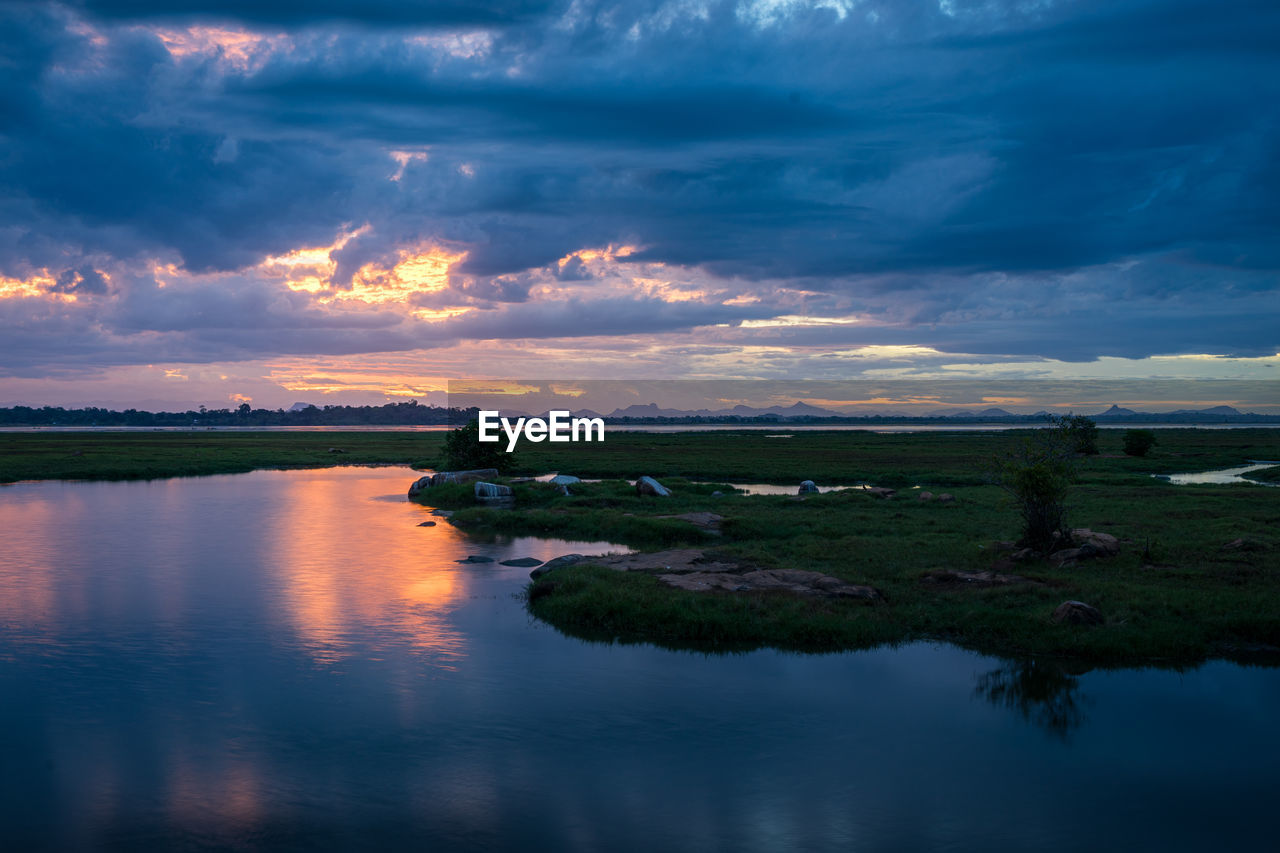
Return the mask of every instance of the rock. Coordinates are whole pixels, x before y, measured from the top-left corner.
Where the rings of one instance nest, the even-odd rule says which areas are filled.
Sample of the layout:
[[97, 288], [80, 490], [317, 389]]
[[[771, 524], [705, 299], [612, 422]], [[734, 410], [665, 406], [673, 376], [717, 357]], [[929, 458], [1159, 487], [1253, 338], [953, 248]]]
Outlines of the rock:
[[472, 564], [491, 563], [495, 561], [493, 557], [478, 555], [470, 555], [463, 559], [455, 560], [456, 563]]
[[535, 558], [526, 557], [500, 561], [499, 565], [511, 567], [533, 567], [541, 565], [542, 561]]
[[646, 476], [642, 476], [636, 482], [635, 487], [637, 495], [646, 496], [666, 497], [671, 495], [671, 491], [662, 485], [652, 477]]
[[709, 511], [699, 511], [673, 515], [664, 515], [654, 517], [664, 519], [678, 519], [689, 523], [701, 529], [713, 531], [718, 531], [723, 520], [723, 516]]
[[932, 492], [926, 491], [922, 491], [917, 499], [922, 502], [926, 502], [934, 500], [934, 496]]
[[1077, 528], [1070, 531], [1071, 540], [1081, 549], [1088, 547], [1093, 552], [1088, 556], [1114, 556], [1120, 552], [1120, 544], [1117, 537], [1104, 533], [1093, 531], [1087, 528]]
[[514, 499], [513, 492], [510, 486], [479, 481], [474, 483], [474, 493], [477, 501], [486, 506], [493, 507], [509, 507], [514, 505]]
[[741, 564], [712, 557], [701, 549], [691, 548], [682, 548], [663, 551], [604, 556], [592, 558], [592, 563], [619, 571], [714, 572], [739, 572], [745, 570]]
[[817, 493], [818, 489], [813, 480], [805, 480], [800, 483], [798, 494]]
[[1049, 556], [1049, 561], [1057, 566], [1061, 566], [1073, 563], [1077, 560], [1082, 559], [1087, 559], [1090, 554], [1086, 553], [1083, 548], [1069, 548], [1053, 552]]
[[[1086, 528], [1077, 528], [1070, 531], [1070, 538], [1074, 547], [1063, 548], [1052, 552], [1049, 556], [1050, 562], [1060, 566], [1068, 565], [1080, 560], [1103, 558], [1113, 556], [1118, 553], [1120, 548], [1118, 539], [1108, 534], [1096, 532]], [[1060, 536], [1057, 541], [1062, 541]]]
[[446, 518], [450, 518], [454, 513], [453, 511], [441, 509], [433, 509], [430, 513], [434, 516]]
[[1100, 611], [1090, 605], [1079, 601], [1070, 600], [1062, 603], [1052, 612], [1051, 621], [1056, 624], [1091, 625], [1103, 624], [1104, 619]]
[[712, 492], [710, 496], [713, 497], [721, 497], [723, 496], [723, 492], [719, 490], [717, 490]]
[[884, 487], [870, 487], [865, 491], [872, 496], [883, 499], [891, 499], [896, 493], [895, 489]]
[[548, 480], [552, 484], [560, 486], [565, 486], [580, 483], [581, 479], [575, 476], [570, 475], [559, 474]]
[[335, 447], [331, 447], [326, 451], [331, 454], [342, 454], [346, 453], [346, 451]]
[[1016, 562], [1025, 562], [1037, 559], [1043, 556], [1041, 552], [1032, 548], [1027, 547], [1015, 551], [1010, 555], [1010, 559]]
[[477, 498], [486, 497], [508, 497], [513, 495], [512, 487], [506, 485], [477, 481], [474, 485], [474, 493]]
[[570, 554], [557, 557], [544, 563], [530, 573], [530, 577], [536, 579], [556, 569], [575, 564], [587, 559], [584, 555], [578, 554]]
[[679, 574], [664, 574], [658, 575], [658, 579], [670, 586], [691, 591], [706, 591], [714, 589], [719, 589], [731, 591], [745, 591], [750, 588], [741, 579], [739, 575], [733, 574], [726, 574], [696, 572]]
[[947, 493], [943, 493], [937, 496], [937, 501], [941, 503], [952, 503], [956, 501], [956, 499], [953, 494]]
[[488, 479], [498, 476], [498, 472], [495, 468], [450, 472], [439, 472], [421, 477], [410, 486], [408, 492], [408, 498], [415, 498], [425, 490], [446, 483], [463, 483]]
[[423, 527], [434, 527], [437, 523], [433, 521], [423, 521], [416, 526]]
[[993, 543], [992, 549], [997, 553], [1001, 553], [1012, 552], [1016, 550], [1016, 543], [1011, 541], [997, 541]]

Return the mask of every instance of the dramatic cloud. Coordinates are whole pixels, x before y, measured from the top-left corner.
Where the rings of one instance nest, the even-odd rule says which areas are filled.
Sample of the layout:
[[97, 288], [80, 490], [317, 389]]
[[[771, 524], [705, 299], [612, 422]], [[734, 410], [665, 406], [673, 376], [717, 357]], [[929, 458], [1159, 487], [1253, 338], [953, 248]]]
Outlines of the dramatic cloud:
[[[503, 351], [541, 357], [548, 366], [605, 358], [619, 370], [704, 370], [732, 375], [827, 375], [832, 369], [933, 369], [936, 353], [959, 364], [1043, 363], [1185, 354], [1259, 358], [1280, 352], [1280, 9], [1269, 3], [813, 0], [281, 3], [87, 1], [0, 3], [0, 376], [60, 378], [131, 365], [255, 363], [261, 379], [275, 359], [405, 353], [421, 375], [502, 373]], [[645, 348], [654, 339], [684, 360], [650, 359]], [[857, 352], [897, 353], [868, 368]]]

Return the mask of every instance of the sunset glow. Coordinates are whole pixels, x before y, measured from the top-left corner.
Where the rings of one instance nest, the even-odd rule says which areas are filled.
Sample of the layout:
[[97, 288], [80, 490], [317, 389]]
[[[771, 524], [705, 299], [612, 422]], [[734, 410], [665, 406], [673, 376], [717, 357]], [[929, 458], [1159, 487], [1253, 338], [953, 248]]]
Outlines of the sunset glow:
[[1264, 850], [1275, 846], [1274, 789], [1280, 766], [1280, 544], [1280, 3], [1241, 0], [0, 0], [0, 792], [0, 852], [170, 851], [660, 851], [666, 853], [886, 850]]
[[[483, 8], [386, 12], [372, 28], [352, 24], [364, 12], [309, 16], [263, 9], [207, 14], [34, 4], [55, 50], [22, 55], [30, 99], [49, 133], [10, 137], [5, 169], [13, 219], [0, 233], [0, 337], [14, 349], [0, 365], [0, 402], [172, 400], [172, 405], [221, 404], [236, 394], [280, 406], [313, 391], [330, 400], [404, 399], [423, 377], [545, 375], [918, 377], [1021, 376], [1250, 378], [1268, 376], [1278, 351], [1267, 205], [1264, 120], [1243, 95], [1268, 75], [1236, 79], [1230, 64], [1179, 55], [1195, 85], [1179, 86], [1181, 106], [1145, 97], [1167, 83], [1149, 64], [1129, 86], [1102, 87], [1071, 58], [1041, 58], [1069, 104], [1028, 106], [1018, 87], [1023, 63], [1011, 55], [955, 49], [958, 40], [1054, 32], [1073, 45], [1066, 6], [1016, 12], [945, 4], [918, 12], [822, 3], [732, 3], [725, 8], [669, 3], [597, 14], [576, 3], [515, 16]], [[279, 385], [270, 378], [284, 365], [312, 358], [365, 380]], [[1082, 155], [1059, 123], [1064, 114], [1113, 131]], [[744, 56], [732, 85], [698, 57], [715, 55], [722, 40]], [[158, 362], [193, 377], [186, 383], [132, 384], [138, 365]], [[907, 32], [918, 38], [920, 74], [872, 60], [896, 54]], [[1142, 137], [1137, 127], [1165, 129], [1167, 144]], [[782, 55], [812, 56], [814, 63], [779, 63]], [[1181, 139], [1182, 126], [1201, 128], [1203, 138]], [[1241, 98], [1223, 101], [1216, 81]], [[1202, 235], [1208, 221], [1233, 224]]]

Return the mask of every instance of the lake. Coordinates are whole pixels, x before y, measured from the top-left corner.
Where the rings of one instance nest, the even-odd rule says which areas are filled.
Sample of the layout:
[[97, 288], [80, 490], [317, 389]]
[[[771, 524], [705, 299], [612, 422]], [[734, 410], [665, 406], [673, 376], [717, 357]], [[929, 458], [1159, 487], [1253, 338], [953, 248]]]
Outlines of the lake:
[[525, 539], [476, 542], [403, 497], [417, 473], [407, 469], [339, 468], [122, 483], [26, 482], [0, 488], [0, 843], [5, 850], [682, 850], [1246, 849], [1274, 844], [1274, 789], [1280, 774], [1280, 670], [1213, 662], [1194, 670], [1075, 671], [1045, 662], [1007, 661], [933, 644], [818, 656], [766, 651], [725, 656], [583, 643], [530, 619], [519, 597], [529, 569], [454, 562], [469, 555], [549, 558], [565, 552], [603, 553], [613, 546]]

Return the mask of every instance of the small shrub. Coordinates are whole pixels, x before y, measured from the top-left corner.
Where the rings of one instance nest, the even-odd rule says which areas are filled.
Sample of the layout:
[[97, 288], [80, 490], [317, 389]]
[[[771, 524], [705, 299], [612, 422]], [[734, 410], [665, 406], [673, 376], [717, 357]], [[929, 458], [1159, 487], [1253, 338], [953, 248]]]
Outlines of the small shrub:
[[1130, 429], [1125, 432], [1123, 439], [1123, 450], [1126, 455], [1137, 457], [1143, 457], [1157, 442], [1156, 434], [1151, 430], [1145, 429]]
[[505, 452], [501, 442], [479, 442], [479, 421], [474, 419], [463, 426], [451, 431], [446, 435], [440, 466], [442, 470], [464, 470], [484, 468], [493, 468], [501, 472], [511, 471], [516, 465], [515, 454]]
[[1023, 542], [1030, 547], [1047, 552], [1054, 546], [1056, 533], [1062, 542], [1068, 541], [1065, 519], [1067, 493], [1076, 476], [1075, 465], [1076, 445], [1067, 424], [1060, 422], [1056, 429], [1038, 431], [1033, 437], [1025, 440], [1019, 448], [996, 460], [994, 481], [1014, 498], [1023, 520]]
[[1051, 419], [1073, 452], [1088, 455], [1095, 455], [1099, 453], [1097, 443], [1099, 431], [1095, 421], [1085, 415], [1068, 415]]

